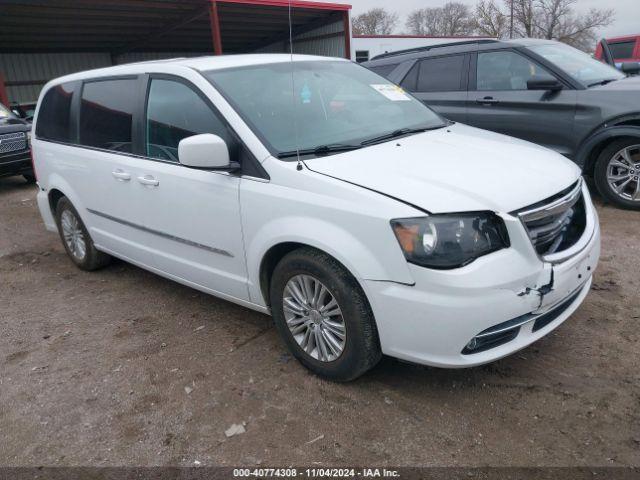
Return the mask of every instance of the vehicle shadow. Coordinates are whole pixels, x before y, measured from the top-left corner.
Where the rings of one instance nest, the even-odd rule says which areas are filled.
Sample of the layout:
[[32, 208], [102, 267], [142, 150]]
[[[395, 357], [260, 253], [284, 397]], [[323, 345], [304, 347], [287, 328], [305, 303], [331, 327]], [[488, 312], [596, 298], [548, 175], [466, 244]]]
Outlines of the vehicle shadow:
[[27, 192], [31, 191], [35, 191], [36, 185], [29, 183], [21, 176], [13, 176], [9, 177], [0, 177], [0, 194], [21, 191]]

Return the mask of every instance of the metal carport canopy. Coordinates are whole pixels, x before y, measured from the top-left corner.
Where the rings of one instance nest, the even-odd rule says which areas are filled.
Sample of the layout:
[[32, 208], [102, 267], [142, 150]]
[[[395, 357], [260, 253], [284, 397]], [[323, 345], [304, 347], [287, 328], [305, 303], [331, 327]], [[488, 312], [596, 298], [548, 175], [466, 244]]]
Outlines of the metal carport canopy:
[[[93, 52], [109, 52], [114, 56], [130, 52], [188, 52], [241, 53], [253, 51], [261, 47], [289, 39], [289, 0], [87, 0], [80, 2], [69, 0], [2, 0], [0, 7], [0, 53]], [[295, 0], [291, 2], [293, 35], [300, 35], [326, 25], [342, 21], [346, 58], [350, 55], [349, 5]], [[334, 32], [324, 34], [325, 38], [338, 35]]]

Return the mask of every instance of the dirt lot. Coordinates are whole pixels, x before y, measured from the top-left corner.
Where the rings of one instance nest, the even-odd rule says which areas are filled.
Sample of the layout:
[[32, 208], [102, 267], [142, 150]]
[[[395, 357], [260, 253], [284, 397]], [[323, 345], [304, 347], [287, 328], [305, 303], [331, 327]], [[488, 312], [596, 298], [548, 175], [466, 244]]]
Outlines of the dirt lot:
[[[44, 231], [35, 202], [35, 188], [16, 178], [0, 180], [0, 465], [193, 465], [196, 461], [206, 465], [443, 465], [593, 466], [640, 465], [640, 214], [599, 205], [603, 234], [603, 252], [593, 290], [579, 311], [553, 334], [508, 359], [483, 367], [456, 371], [417, 367], [386, 358], [373, 371], [352, 384], [332, 384], [310, 375], [286, 353], [268, 317], [200, 293], [121, 262], [95, 273], [79, 272], [66, 257], [57, 235]], [[246, 433], [226, 439], [225, 428], [246, 421]]]

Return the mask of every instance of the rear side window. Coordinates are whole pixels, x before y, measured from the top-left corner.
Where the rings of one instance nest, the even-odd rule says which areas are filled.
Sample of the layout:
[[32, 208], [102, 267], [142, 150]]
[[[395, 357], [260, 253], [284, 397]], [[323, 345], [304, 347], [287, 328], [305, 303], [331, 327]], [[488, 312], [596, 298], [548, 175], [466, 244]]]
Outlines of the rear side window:
[[416, 64], [409, 73], [403, 82], [410, 91], [421, 92], [436, 92], [459, 91], [464, 90], [464, 55], [453, 56], [424, 59]]
[[609, 46], [611, 52], [614, 59], [626, 59], [633, 58], [633, 55], [636, 41], [634, 40], [629, 41], [614, 43], [610, 43]]
[[234, 158], [235, 143], [231, 134], [221, 119], [193, 89], [180, 82], [161, 79], [152, 79], [148, 99], [146, 118], [146, 156], [176, 162], [178, 161], [178, 145], [182, 139], [199, 134], [210, 133], [220, 136], [228, 145], [231, 157]]
[[132, 126], [133, 110], [136, 103], [137, 79], [119, 79], [90, 82], [83, 84], [80, 113], [80, 134], [79, 143], [82, 145], [121, 152], [132, 153]]
[[38, 117], [36, 128], [36, 136], [41, 139], [70, 143], [71, 141], [71, 124], [70, 120], [71, 104], [74, 84], [68, 84], [55, 85], [49, 89], [43, 98]]
[[370, 70], [384, 77], [388, 77], [396, 68], [399, 64], [393, 64], [389, 65], [386, 65], [369, 67]]

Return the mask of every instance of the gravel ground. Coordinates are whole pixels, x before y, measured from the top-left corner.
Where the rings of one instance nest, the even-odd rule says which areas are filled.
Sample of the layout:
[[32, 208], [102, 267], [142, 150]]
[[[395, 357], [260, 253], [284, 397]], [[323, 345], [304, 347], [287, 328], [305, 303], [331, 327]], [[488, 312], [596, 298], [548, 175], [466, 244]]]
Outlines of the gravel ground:
[[[333, 384], [311, 375], [287, 354], [268, 317], [182, 286], [121, 262], [94, 273], [81, 272], [67, 259], [57, 236], [44, 230], [35, 203], [36, 189], [17, 178], [0, 180], [0, 466], [74, 465], [231, 465], [558, 466], [640, 466], [640, 214], [598, 205], [603, 231], [603, 252], [592, 292], [578, 311], [551, 335], [511, 357], [487, 366], [463, 370], [424, 368], [386, 358], [371, 372], [351, 384]], [[233, 424], [243, 424], [247, 432], [228, 438], [224, 432]]]

